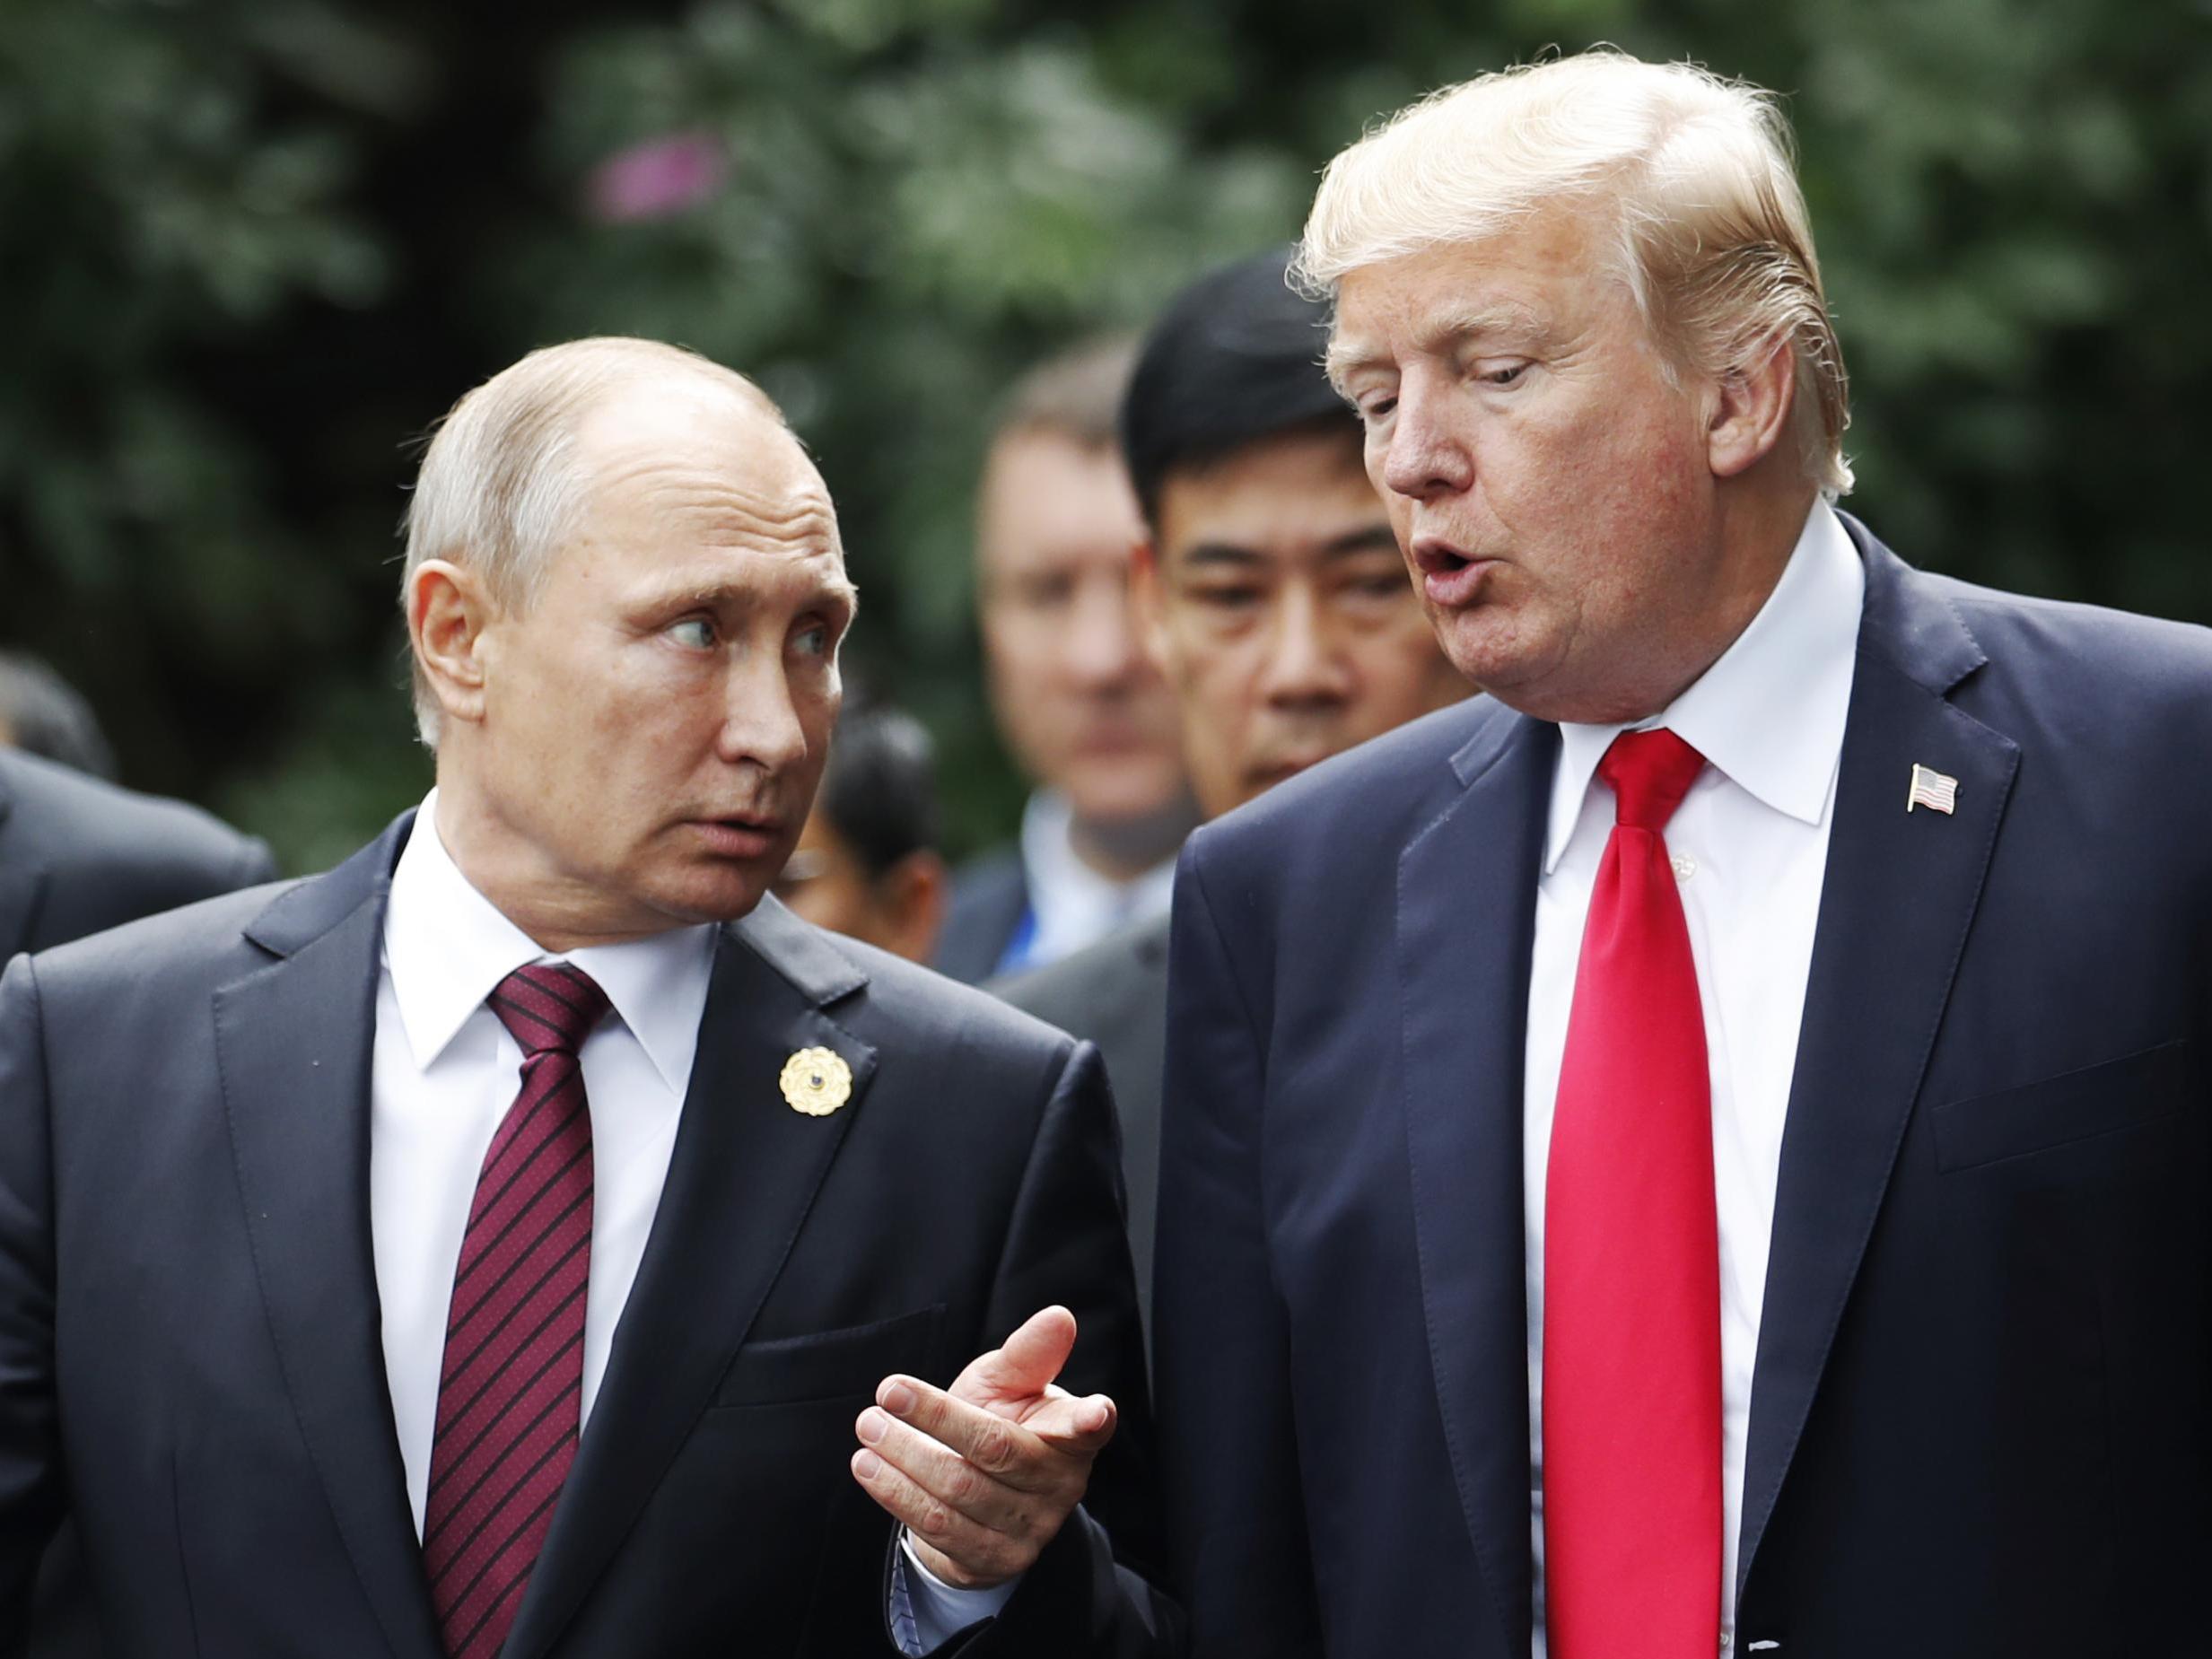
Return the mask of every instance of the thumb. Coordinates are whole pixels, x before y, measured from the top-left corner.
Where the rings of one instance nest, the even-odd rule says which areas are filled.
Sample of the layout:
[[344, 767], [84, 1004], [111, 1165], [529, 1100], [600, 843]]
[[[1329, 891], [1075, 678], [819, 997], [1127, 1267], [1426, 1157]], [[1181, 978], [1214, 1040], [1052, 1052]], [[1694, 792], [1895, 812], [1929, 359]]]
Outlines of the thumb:
[[1036, 1313], [1007, 1338], [999, 1349], [981, 1357], [963, 1381], [972, 1380], [1000, 1397], [1020, 1398], [1040, 1394], [1053, 1383], [1071, 1352], [1077, 1332], [1075, 1318], [1067, 1308], [1053, 1305]]

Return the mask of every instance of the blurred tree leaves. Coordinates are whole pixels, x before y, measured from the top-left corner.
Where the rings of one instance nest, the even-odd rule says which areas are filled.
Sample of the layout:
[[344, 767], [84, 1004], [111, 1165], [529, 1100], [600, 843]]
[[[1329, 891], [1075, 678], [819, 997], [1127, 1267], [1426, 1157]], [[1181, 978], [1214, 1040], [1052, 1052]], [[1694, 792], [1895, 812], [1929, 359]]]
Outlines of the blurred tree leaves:
[[387, 564], [407, 458], [398, 447], [472, 382], [538, 343], [588, 332], [634, 332], [684, 341], [755, 374], [784, 405], [829, 476], [866, 599], [861, 667], [939, 731], [960, 838], [999, 833], [1018, 794], [984, 719], [968, 612], [969, 495], [982, 434], [998, 392], [1027, 361], [1082, 332], [1130, 326], [1203, 266], [1293, 235], [1317, 170], [1366, 124], [1429, 87], [1543, 51], [1604, 40], [1748, 76], [1786, 95], [1856, 391], [1857, 508], [1910, 559], [1999, 584], [2212, 620], [2212, 571], [2193, 498], [2212, 333], [2201, 296], [2212, 241], [2212, 9], [2064, 0], [1496, 0], [1495, 4], [1351, 9], [1330, 0], [667, 0], [640, 8], [553, 0], [523, 15], [480, 0], [5, 0], [0, 36], [0, 293], [16, 333], [0, 397], [0, 562], [11, 639], [45, 649], [94, 692], [134, 777], [223, 803], [306, 864], [344, 846], [422, 785], [399, 694]]

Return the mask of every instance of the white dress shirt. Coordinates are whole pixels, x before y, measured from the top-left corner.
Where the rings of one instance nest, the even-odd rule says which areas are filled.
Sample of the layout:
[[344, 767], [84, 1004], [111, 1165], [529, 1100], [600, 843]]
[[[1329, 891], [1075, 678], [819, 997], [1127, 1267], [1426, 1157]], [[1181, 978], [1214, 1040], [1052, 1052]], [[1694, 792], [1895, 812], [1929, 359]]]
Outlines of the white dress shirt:
[[1125, 926], [1167, 914], [1171, 903], [1176, 859], [1173, 855], [1128, 880], [1115, 882], [1083, 861], [1072, 844], [1073, 816], [1066, 799], [1054, 790], [1034, 792], [1026, 805], [1019, 840], [1029, 905], [1027, 924], [1015, 951], [997, 966], [1001, 974], [1044, 965], [1077, 952]]
[[[1709, 1065], [1720, 1280], [1723, 1485], [1722, 1647], [1730, 1648], [1749, 1410], [1784, 1128], [1823, 884], [1864, 590], [1863, 566], [1834, 512], [1816, 502], [1773, 594], [1729, 650], [1665, 711], [1636, 726], [1670, 728], [1709, 761], [1664, 833], [1678, 878], [1701, 998]], [[1541, 1418], [1544, 1218], [1549, 1140], [1591, 887], [1615, 818], [1613, 795], [1595, 770], [1621, 726], [1562, 725], [1538, 890], [1526, 1038], [1525, 1191], [1536, 1659], [1544, 1656]]]
[[[388, 1381], [413, 1520], [422, 1533], [451, 1285], [479, 1171], [493, 1136], [520, 1089], [520, 1049], [485, 1000], [511, 971], [533, 962], [565, 959], [597, 981], [612, 1006], [579, 1051], [594, 1139], [593, 1223], [583, 1343], [580, 1428], [588, 1425], [622, 1312], [635, 1279], [668, 1171], [709, 988], [717, 930], [710, 924], [676, 929], [644, 939], [549, 956], [475, 888], [451, 860], [436, 830], [436, 791], [425, 799], [393, 874], [386, 915], [372, 1056], [370, 1177], [372, 1243]], [[1004, 1602], [916, 1577], [912, 1612], [921, 1654]]]

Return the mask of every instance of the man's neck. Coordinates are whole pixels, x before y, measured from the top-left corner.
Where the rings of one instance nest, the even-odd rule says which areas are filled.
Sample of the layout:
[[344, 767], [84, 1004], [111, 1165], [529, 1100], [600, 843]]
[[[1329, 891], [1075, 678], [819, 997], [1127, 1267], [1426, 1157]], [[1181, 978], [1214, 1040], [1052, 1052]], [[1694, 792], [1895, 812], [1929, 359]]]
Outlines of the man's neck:
[[1138, 817], [1100, 821], [1074, 817], [1070, 820], [1069, 844], [1079, 860], [1097, 874], [1117, 884], [1134, 880], [1174, 855], [1201, 817], [1195, 801], [1185, 792], [1179, 792], [1164, 808]]
[[548, 868], [541, 856], [511, 830], [455, 770], [441, 764], [434, 806], [436, 834], [461, 877], [523, 933], [550, 955], [591, 947], [624, 943], [667, 931], [669, 920], [644, 914], [615, 921], [608, 916], [604, 894]]

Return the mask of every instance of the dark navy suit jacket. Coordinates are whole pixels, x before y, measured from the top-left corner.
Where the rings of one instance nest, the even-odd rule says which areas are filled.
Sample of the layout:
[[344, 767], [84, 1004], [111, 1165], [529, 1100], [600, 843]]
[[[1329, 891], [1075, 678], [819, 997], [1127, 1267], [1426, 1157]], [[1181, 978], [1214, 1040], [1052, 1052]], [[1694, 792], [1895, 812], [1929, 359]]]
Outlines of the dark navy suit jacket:
[[[996, 1620], [956, 1646], [978, 1655], [1145, 1655], [1162, 1646], [1173, 1615], [1131, 1565], [1155, 1553], [1150, 1434], [1109, 1102], [1095, 1052], [976, 992], [800, 922], [771, 900], [722, 933], [669, 1176], [595, 1407], [505, 1650], [509, 1657], [890, 1654], [883, 1604], [891, 1524], [849, 1475], [853, 1419], [891, 1370], [942, 1382], [1042, 1305], [1065, 1303], [1081, 1325], [1068, 1386], [1115, 1394], [1122, 1425], [1079, 1509]], [[330, 875], [205, 903], [13, 963], [0, 983], [0, 1653], [13, 1653], [35, 1552], [57, 1515], [75, 1516], [111, 1654], [432, 1659], [442, 1651], [407, 1500], [385, 1377], [367, 1192], [370, 1063], [385, 897], [406, 820]], [[842, 1054], [855, 1078], [851, 1104], [826, 1118], [790, 1111], [775, 1082], [791, 1052], [816, 1045]]]
[[[2037, 1659], [2206, 1651], [2212, 1547], [2212, 1166], [2205, 1072], [2212, 1007], [2212, 633], [2107, 612], [2014, 598], [1912, 572], [1853, 524], [1868, 583], [1787, 1130], [1750, 1417], [1736, 1646], [1788, 1659]], [[1195, 1658], [1501, 1659], [1530, 1651], [1532, 1565], [1523, 1209], [1523, 1054], [1533, 913], [1557, 730], [1481, 698], [1339, 757], [1200, 833], [1184, 854], [1176, 904], [1155, 1319], [1175, 1549], [1192, 1597]], [[1957, 779], [1955, 815], [1905, 809], [1915, 763]]]

